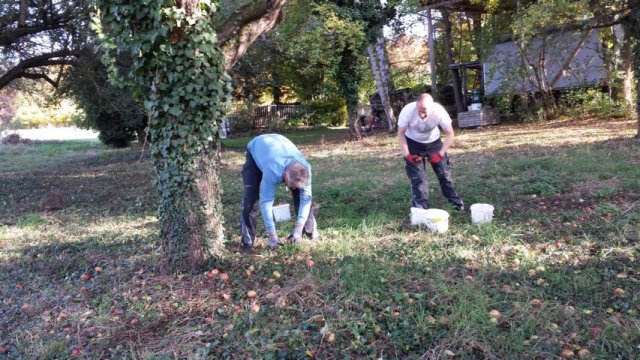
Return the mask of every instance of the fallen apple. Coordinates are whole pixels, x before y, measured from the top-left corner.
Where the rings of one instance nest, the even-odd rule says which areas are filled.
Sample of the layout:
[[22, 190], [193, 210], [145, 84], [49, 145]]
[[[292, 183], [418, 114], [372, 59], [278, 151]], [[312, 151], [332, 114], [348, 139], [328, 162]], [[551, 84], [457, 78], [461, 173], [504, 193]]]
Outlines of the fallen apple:
[[315, 264], [315, 262], [309, 258], [306, 261], [306, 266], [309, 267], [313, 267]]
[[591, 358], [591, 354], [590, 354], [589, 350], [585, 349], [586, 348], [582, 348], [580, 349], [579, 349], [577, 354], [580, 359], [589, 359]]
[[258, 313], [260, 310], [260, 305], [258, 304], [253, 304], [251, 307], [251, 311], [255, 313]]
[[212, 317], [206, 317], [205, 319], [205, 323], [210, 325], [213, 324], [214, 321]]
[[333, 332], [328, 332], [326, 335], [326, 342], [330, 344], [336, 343], [334, 342], [336, 341], [335, 334]]
[[87, 281], [91, 280], [91, 275], [88, 273], [83, 273], [81, 277], [82, 280]]
[[532, 299], [530, 302], [531, 306], [533, 306], [535, 308], [541, 308], [543, 304], [541, 300], [537, 299]]
[[75, 357], [80, 356], [80, 352], [81, 353], [79, 349], [76, 348], [72, 349], [71, 354], [71, 355]]
[[564, 316], [568, 318], [573, 316], [576, 312], [575, 308], [572, 306], [566, 306], [563, 310], [563, 312]]
[[616, 288], [614, 291], [615, 298], [616, 297], [623, 297], [625, 293], [625, 291], [624, 290], [620, 288]]
[[257, 292], [253, 290], [249, 290], [247, 293], [247, 297], [250, 298], [255, 298], [257, 296]]
[[574, 352], [569, 349], [565, 349], [563, 350], [562, 350], [560, 355], [561, 355], [562, 358], [567, 359], [573, 358], [575, 354], [574, 353]]
[[220, 275], [220, 279], [224, 281], [228, 281], [229, 279], [229, 275], [226, 273], [221, 273]]
[[502, 315], [500, 311], [495, 309], [494, 309], [489, 312], [489, 316], [494, 319], [499, 320], [501, 319]]

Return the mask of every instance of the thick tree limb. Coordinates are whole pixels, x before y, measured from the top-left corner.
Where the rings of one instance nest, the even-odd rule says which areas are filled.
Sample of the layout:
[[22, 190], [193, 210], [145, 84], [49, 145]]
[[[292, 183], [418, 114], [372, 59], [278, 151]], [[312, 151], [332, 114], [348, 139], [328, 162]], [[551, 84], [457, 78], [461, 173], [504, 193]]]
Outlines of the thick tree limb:
[[236, 63], [258, 36], [274, 27], [280, 19], [282, 9], [288, 0], [262, 0], [250, 3], [234, 12], [224, 23], [218, 30], [218, 40], [223, 52], [225, 59], [225, 67], [227, 70], [233, 67]]
[[[12, 81], [22, 77], [34, 78], [34, 73], [29, 73], [28, 70], [45, 66], [60, 65], [68, 65], [72, 64], [74, 60], [70, 56], [74, 55], [69, 49], [63, 49], [55, 52], [39, 55], [22, 61], [8, 71], [0, 77], [0, 89], [2, 89]], [[56, 83], [53, 80], [49, 83]], [[45, 78], [40, 76], [40, 80]]]

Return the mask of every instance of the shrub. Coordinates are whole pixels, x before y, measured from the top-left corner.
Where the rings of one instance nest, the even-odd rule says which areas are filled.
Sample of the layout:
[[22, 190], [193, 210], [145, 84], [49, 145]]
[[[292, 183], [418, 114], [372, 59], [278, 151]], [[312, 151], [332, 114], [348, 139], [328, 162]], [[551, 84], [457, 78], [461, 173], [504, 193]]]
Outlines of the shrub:
[[330, 98], [323, 100], [318, 100], [305, 104], [309, 110], [308, 114], [306, 115], [310, 126], [345, 126], [348, 121], [348, 117], [345, 99]]
[[560, 102], [560, 110], [562, 114], [572, 117], [598, 116], [603, 117], [622, 117], [629, 116], [632, 112], [631, 107], [621, 102], [611, 99], [608, 94], [598, 89], [573, 89], [562, 94]]
[[1, 145], [10, 145], [25, 144], [29, 144], [32, 142], [30, 139], [22, 138], [20, 135], [16, 133], [12, 133], [4, 137], [0, 140]]
[[98, 139], [105, 145], [121, 148], [128, 147], [132, 141], [136, 138], [134, 131], [136, 130], [127, 124], [135, 123], [138, 121], [144, 122], [144, 119], [136, 119], [128, 120], [122, 118], [128, 116], [134, 116], [134, 114], [127, 114], [112, 112], [100, 112], [92, 117], [93, 125], [91, 126], [99, 131]]
[[254, 108], [252, 104], [246, 103], [241, 103], [233, 110], [226, 115], [228, 120], [231, 133], [242, 133], [247, 132], [253, 130], [254, 124]]

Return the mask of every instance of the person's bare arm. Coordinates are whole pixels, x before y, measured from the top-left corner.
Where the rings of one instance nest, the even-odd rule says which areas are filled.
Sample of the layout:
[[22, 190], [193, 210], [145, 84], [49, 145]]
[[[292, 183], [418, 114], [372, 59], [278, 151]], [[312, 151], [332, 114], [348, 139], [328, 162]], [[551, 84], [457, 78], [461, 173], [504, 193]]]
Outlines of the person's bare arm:
[[444, 140], [442, 149], [440, 151], [440, 155], [443, 156], [445, 155], [449, 148], [453, 143], [454, 139], [454, 132], [453, 127], [449, 127], [448, 129], [443, 129], [444, 132], [446, 136]]
[[408, 148], [407, 142], [405, 137], [405, 133], [407, 129], [408, 128], [398, 128], [398, 140], [403, 157], [407, 157], [410, 154]]

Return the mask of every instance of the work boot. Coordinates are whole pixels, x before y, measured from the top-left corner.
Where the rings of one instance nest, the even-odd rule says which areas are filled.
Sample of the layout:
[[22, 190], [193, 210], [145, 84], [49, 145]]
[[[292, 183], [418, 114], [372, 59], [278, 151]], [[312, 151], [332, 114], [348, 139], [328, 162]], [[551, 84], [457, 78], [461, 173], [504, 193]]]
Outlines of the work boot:
[[319, 236], [317, 226], [317, 222], [315, 218], [319, 209], [320, 205], [314, 202], [313, 201], [311, 208], [308, 219], [303, 228], [302, 235], [312, 240], [317, 240], [318, 236]]

